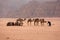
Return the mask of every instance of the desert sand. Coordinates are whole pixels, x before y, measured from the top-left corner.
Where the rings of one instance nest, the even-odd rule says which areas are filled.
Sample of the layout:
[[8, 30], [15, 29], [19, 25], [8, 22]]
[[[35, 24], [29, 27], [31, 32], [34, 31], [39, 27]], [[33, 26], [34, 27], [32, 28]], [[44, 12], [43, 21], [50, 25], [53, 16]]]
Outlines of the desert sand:
[[46, 21], [51, 21], [52, 25], [53, 26], [49, 27], [46, 22], [44, 26], [38, 25], [40, 26], [34, 26], [32, 22], [32, 25], [29, 25], [29, 27], [26, 23], [27, 21], [28, 20], [24, 21], [24, 25], [22, 26], [6, 26], [7, 22], [15, 22], [17, 18], [0, 18], [0, 40], [60, 40], [60, 18], [45, 18]]

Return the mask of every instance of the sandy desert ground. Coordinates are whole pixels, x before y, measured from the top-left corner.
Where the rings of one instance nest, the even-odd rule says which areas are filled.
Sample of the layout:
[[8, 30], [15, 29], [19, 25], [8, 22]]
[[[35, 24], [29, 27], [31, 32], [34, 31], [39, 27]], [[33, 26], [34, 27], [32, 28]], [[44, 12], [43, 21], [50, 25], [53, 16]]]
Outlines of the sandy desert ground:
[[15, 22], [17, 18], [0, 18], [0, 40], [60, 40], [60, 18], [45, 18], [46, 21], [51, 21], [52, 22], [52, 26], [50, 28], [45, 22], [45, 25], [44, 26], [38, 25], [40, 26], [35, 26], [34, 27], [33, 22], [31, 26], [29, 24], [29, 27], [26, 23], [26, 21], [25, 21], [23, 26], [6, 26], [6, 23], [10, 21], [13, 22], [14, 21]]

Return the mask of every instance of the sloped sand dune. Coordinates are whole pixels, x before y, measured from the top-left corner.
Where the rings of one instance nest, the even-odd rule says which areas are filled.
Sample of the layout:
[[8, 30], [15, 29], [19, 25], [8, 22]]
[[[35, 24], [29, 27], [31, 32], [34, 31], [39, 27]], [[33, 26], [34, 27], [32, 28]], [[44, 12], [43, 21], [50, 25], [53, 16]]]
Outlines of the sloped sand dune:
[[10, 21], [13, 22], [15, 22], [17, 18], [0, 18], [0, 40], [60, 40], [60, 18], [45, 18], [46, 21], [51, 21], [52, 22], [52, 26], [50, 28], [46, 23], [44, 26], [38, 25], [40, 26], [35, 26], [34, 27], [33, 22], [31, 26], [29, 24], [29, 27], [26, 23], [26, 21], [25, 21], [23, 26], [6, 26], [6, 23]]

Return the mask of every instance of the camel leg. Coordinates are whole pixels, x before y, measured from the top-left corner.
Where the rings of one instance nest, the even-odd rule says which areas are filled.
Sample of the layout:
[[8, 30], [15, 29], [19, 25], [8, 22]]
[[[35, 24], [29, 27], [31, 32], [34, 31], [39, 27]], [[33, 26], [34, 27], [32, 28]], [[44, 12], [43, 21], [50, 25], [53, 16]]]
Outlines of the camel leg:
[[34, 22], [34, 26], [37, 26], [38, 24], [38, 22]]
[[43, 26], [45, 24], [41, 22], [41, 26]]
[[37, 22], [37, 27], [39, 24], [39, 22]]
[[34, 25], [35, 27], [35, 23], [34, 21]]
[[31, 22], [29, 22], [29, 25], [31, 25]]
[[29, 22], [27, 22], [27, 25], [29, 25]]
[[27, 25], [31, 25], [31, 22], [27, 22]]

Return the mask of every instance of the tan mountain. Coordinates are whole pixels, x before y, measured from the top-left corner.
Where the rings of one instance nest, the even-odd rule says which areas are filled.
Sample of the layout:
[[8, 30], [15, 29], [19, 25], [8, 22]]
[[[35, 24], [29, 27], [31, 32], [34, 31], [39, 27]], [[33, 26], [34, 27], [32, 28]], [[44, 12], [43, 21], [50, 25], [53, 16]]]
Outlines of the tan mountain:
[[58, 2], [53, 1], [55, 2], [50, 1], [52, 2], [43, 2], [41, 3], [37, 1], [30, 1], [29, 3], [23, 6], [19, 9], [18, 10], [9, 12], [6, 16], [7, 17], [60, 17], [60, 3]]

